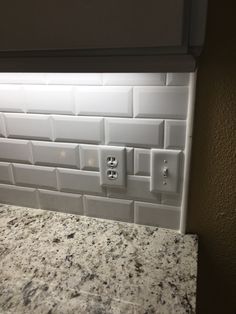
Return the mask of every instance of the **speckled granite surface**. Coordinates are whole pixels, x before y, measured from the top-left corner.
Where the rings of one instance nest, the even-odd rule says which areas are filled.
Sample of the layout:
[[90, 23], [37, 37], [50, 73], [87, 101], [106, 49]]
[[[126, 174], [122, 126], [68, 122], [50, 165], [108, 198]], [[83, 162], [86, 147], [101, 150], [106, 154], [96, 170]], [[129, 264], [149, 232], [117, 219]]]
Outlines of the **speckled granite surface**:
[[195, 236], [189, 235], [184, 236], [168, 230], [91, 218], [40, 210], [4, 205], [0, 205], [0, 313], [15, 313], [80, 314], [88, 313], [95, 314], [107, 313], [111, 314], [178, 313], [195, 313], [197, 260], [197, 240]]

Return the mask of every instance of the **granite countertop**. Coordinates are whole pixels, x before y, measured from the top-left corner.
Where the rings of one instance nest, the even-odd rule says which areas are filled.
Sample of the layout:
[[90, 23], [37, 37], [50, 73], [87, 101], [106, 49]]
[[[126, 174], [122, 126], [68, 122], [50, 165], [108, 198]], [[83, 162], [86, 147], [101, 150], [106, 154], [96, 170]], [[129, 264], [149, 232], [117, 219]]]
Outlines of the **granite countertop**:
[[70, 314], [104, 314], [108, 314], [189, 313], [195, 313], [197, 262], [197, 237], [193, 235], [182, 235], [169, 230], [92, 218], [36, 209], [30, 209], [6, 205], [0, 205], [0, 313]]

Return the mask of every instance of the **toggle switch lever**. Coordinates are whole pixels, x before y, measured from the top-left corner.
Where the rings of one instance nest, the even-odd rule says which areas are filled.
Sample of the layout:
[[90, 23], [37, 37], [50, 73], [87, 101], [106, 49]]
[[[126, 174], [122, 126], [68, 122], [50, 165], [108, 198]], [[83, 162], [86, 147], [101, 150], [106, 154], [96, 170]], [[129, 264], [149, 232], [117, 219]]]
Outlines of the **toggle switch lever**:
[[166, 178], [168, 177], [168, 167], [164, 167], [163, 169], [163, 173], [162, 171], [163, 174], [163, 177]]

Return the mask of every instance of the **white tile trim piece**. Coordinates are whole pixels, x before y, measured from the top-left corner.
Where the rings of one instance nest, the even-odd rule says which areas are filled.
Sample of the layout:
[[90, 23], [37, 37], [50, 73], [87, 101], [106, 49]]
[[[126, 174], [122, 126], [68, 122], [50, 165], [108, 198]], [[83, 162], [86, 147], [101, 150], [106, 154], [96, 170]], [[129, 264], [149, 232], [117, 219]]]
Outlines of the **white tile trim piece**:
[[187, 233], [186, 232], [187, 210], [188, 200], [189, 185], [190, 169], [191, 154], [192, 146], [192, 142], [193, 126], [194, 116], [195, 100], [196, 88], [197, 72], [195, 72], [190, 74], [190, 78], [189, 95], [188, 104], [187, 123], [186, 134], [185, 147], [184, 156], [185, 154], [184, 171], [183, 190], [182, 203], [180, 221], [180, 232], [183, 234]]

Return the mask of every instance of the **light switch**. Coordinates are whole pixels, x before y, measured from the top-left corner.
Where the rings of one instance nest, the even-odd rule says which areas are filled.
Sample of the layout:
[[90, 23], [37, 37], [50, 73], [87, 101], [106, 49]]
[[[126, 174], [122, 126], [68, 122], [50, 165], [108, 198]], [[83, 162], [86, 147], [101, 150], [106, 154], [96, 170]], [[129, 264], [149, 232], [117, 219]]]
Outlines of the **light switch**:
[[171, 150], [151, 149], [151, 183], [150, 190], [153, 192], [177, 193], [178, 193], [179, 183], [179, 175], [180, 161], [181, 151], [177, 150]]

